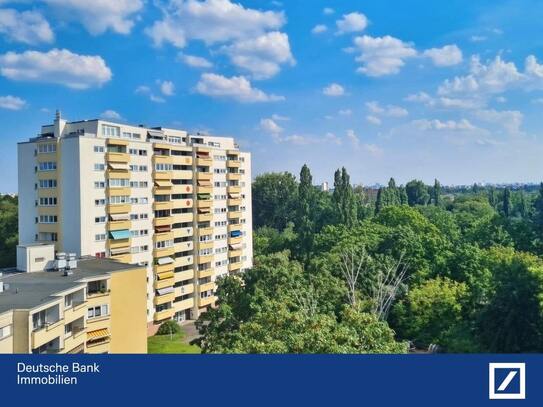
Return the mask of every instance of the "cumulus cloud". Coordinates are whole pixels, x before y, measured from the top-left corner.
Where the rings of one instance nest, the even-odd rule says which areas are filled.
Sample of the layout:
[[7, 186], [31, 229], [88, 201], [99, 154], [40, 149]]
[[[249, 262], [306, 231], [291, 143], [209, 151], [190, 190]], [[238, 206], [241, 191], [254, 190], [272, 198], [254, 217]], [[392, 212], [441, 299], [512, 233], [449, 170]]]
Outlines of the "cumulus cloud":
[[166, 96], [170, 96], [174, 95], [175, 91], [175, 85], [170, 81], [164, 81], [160, 82], [159, 80], [160, 89], [161, 93]]
[[289, 121], [290, 119], [289, 117], [277, 114], [273, 114], [272, 117], [273, 120], [276, 121]]
[[137, 13], [142, 9], [144, 4], [142, 0], [96, 0], [92, 1], [86, 0], [41, 0], [48, 5], [63, 19], [67, 21], [78, 21], [93, 35], [101, 34], [108, 30], [121, 34], [126, 34], [130, 33], [134, 25]]
[[312, 34], [320, 34], [325, 32], [329, 29], [328, 28], [326, 25], [322, 24], [317, 24], [319, 25], [314, 26], [312, 30], [311, 29]]
[[390, 117], [394, 117], [398, 118], [407, 116], [409, 113], [405, 108], [398, 106], [393, 105], [381, 106], [378, 102], [374, 101], [366, 102], [366, 106], [369, 111], [375, 115], [378, 115]]
[[271, 118], [264, 118], [260, 120], [260, 129], [261, 129], [267, 133], [274, 135], [282, 133], [284, 129], [280, 126]]
[[331, 15], [335, 13], [335, 10], [334, 9], [329, 7], [325, 7], [323, 10], [323, 14], [326, 15]]
[[487, 110], [480, 110], [475, 113], [476, 117], [481, 120], [492, 124], [497, 125], [503, 128], [507, 134], [514, 136], [522, 134], [521, 129], [523, 121], [523, 114], [519, 111], [506, 110], [502, 111], [498, 111], [493, 109]]
[[53, 49], [47, 52], [27, 51], [21, 53], [9, 52], [0, 56], [0, 75], [12, 80], [51, 83], [60, 84], [75, 89], [86, 89], [92, 87], [99, 87], [110, 80], [112, 76], [111, 70], [100, 56], [79, 55], [64, 49]]
[[149, 100], [155, 103], [165, 103], [166, 101], [163, 97], [159, 96], [158, 96], [153, 92], [149, 86], [143, 85], [141, 85], [136, 88], [135, 92], [136, 94], [145, 95], [149, 98]]
[[213, 65], [210, 61], [205, 58], [197, 56], [184, 54], [183, 53], [179, 53], [178, 58], [178, 60], [191, 67], [198, 68], [211, 68]]
[[27, 105], [26, 101], [18, 97], [17, 97], [9, 95], [5, 96], [0, 96], [0, 108], [10, 110], [14, 110], [14, 111], [23, 109]]
[[363, 13], [353, 12], [352, 13], [346, 14], [340, 19], [336, 21], [337, 30], [337, 34], [342, 34], [362, 31], [367, 27], [368, 23], [367, 17]]
[[367, 115], [366, 117], [366, 121], [371, 124], [374, 125], [378, 126], [382, 124], [382, 123], [381, 119], [376, 116], [372, 115]]
[[203, 1], [189, 0], [170, 0], [163, 10], [163, 18], [155, 22], [146, 31], [158, 47], [166, 42], [182, 49], [189, 40], [200, 40], [208, 44], [224, 43], [229, 41], [252, 38], [259, 36], [270, 30], [276, 30], [283, 26], [286, 20], [283, 12], [269, 11], [261, 11], [244, 7], [240, 4], [233, 3], [229, 0], [207, 0]]
[[462, 52], [457, 45], [447, 45], [441, 48], [432, 48], [427, 50], [423, 52], [423, 56], [427, 57], [431, 59], [434, 65], [439, 66], [449, 66], [456, 65], [462, 62], [463, 57]]
[[324, 95], [332, 97], [337, 97], [345, 95], [345, 90], [343, 86], [339, 84], [335, 83], [333, 83], [322, 89], [322, 91]]
[[251, 38], [238, 41], [230, 45], [222, 47], [222, 51], [227, 54], [234, 65], [249, 72], [254, 79], [266, 79], [275, 76], [280, 70], [282, 64], [294, 65], [295, 61], [292, 55], [287, 34], [275, 31], [261, 35], [255, 38]]
[[4, 35], [9, 41], [19, 42], [31, 45], [35, 45], [41, 43], [50, 43], [54, 41], [54, 34], [47, 20], [37, 11], [24, 11], [20, 12], [14, 9], [0, 9], [0, 34]]
[[354, 130], [350, 129], [346, 131], [346, 137], [347, 139], [355, 150], [363, 150], [367, 152], [371, 155], [377, 157], [382, 155], [383, 151], [381, 148], [374, 144], [368, 144], [362, 143], [357, 135]]
[[411, 44], [390, 36], [378, 37], [373, 37], [366, 35], [354, 38], [355, 49], [361, 54], [355, 60], [361, 64], [357, 71], [368, 76], [377, 77], [387, 75], [397, 74], [404, 65], [404, 60], [416, 56], [417, 52]]
[[436, 119], [431, 120], [425, 119], [413, 120], [412, 123], [414, 126], [420, 130], [455, 131], [471, 131], [479, 129], [466, 119], [462, 119], [458, 121], [452, 120], [443, 121]]
[[421, 103], [428, 107], [433, 107], [447, 109], [475, 109], [483, 107], [485, 103], [482, 99], [476, 97], [470, 98], [447, 97], [443, 96], [438, 97], [434, 97], [424, 92], [420, 92], [418, 93], [408, 95], [404, 100], [411, 102]]
[[282, 96], [268, 94], [259, 89], [253, 87], [249, 80], [243, 76], [234, 76], [229, 78], [221, 75], [210, 73], [203, 73], [195, 89], [197, 93], [213, 97], [224, 98], [230, 98], [245, 103], [268, 102], [280, 101], [286, 99]]
[[122, 120], [122, 116], [117, 112], [113, 110], [106, 110], [100, 114], [100, 117], [109, 120]]
[[343, 110], [339, 110], [338, 113], [341, 116], [351, 116], [352, 114], [352, 110], [350, 109], [341, 109]]

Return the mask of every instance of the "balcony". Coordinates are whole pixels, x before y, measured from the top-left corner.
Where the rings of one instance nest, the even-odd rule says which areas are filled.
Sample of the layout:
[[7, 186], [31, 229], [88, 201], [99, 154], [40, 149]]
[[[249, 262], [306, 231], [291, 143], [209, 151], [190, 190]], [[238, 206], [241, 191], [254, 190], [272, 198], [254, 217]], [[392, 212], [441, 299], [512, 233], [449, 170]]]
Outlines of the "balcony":
[[79, 347], [84, 346], [87, 336], [87, 328], [81, 328], [75, 331], [70, 335], [64, 338], [64, 349], [63, 353], [74, 353], [73, 350]]
[[110, 196], [130, 196], [131, 194], [131, 188], [129, 187], [108, 187], [107, 191], [107, 195]]
[[238, 231], [241, 231], [242, 227], [242, 225], [240, 224], [231, 224], [227, 226], [228, 233], [229, 232]]
[[198, 213], [196, 218], [197, 220], [197, 222], [208, 222], [212, 221], [213, 217], [213, 214], [209, 213]]
[[238, 160], [227, 160], [227, 167], [230, 168], [239, 168], [241, 166], [241, 162]]
[[193, 171], [191, 170], [173, 170], [172, 172], [173, 178], [178, 179], [185, 180], [189, 180], [193, 178]]
[[213, 276], [215, 273], [214, 269], [211, 266], [210, 268], [203, 270], [198, 270], [197, 274], [198, 276], [198, 278], [204, 278]]
[[229, 236], [227, 240], [228, 244], [238, 244], [242, 243], [242, 236], [234, 237]]
[[216, 297], [214, 296], [210, 296], [212, 297], [200, 298], [199, 297], [198, 304], [198, 305], [200, 308], [208, 306], [214, 304], [216, 300]]
[[194, 261], [194, 256], [192, 255], [188, 255], [190, 256], [185, 256], [176, 258], [175, 263], [174, 263], [176, 268], [178, 267], [182, 267], [192, 265]]
[[172, 190], [171, 192], [174, 194], [189, 194], [193, 193], [193, 185], [189, 184], [179, 184], [177, 185], [173, 185]]
[[111, 205], [111, 204], [106, 206], [106, 212], [109, 214], [121, 214], [130, 213], [131, 209], [131, 205], [129, 204], [115, 204]]
[[213, 282], [208, 282], [210, 283], [201, 284], [199, 287], [199, 292], [203, 292], [216, 289], [216, 284]]
[[227, 193], [241, 193], [241, 187], [239, 186], [227, 186]]
[[176, 312], [174, 308], [169, 308], [171, 309], [162, 310], [164, 311], [155, 312], [154, 316], [154, 320], [157, 322], [172, 318]]
[[198, 242], [197, 243], [197, 250], [210, 249], [214, 248], [213, 247], [213, 241], [200, 241]]
[[241, 178], [241, 174], [239, 173], [227, 173], [226, 178], [229, 181], [239, 181]]
[[193, 200], [191, 199], [177, 199], [172, 201], [174, 206], [173, 207], [178, 209], [191, 208], [193, 207]]
[[173, 305], [176, 312], [177, 312], [192, 308], [194, 305], [194, 298], [189, 298], [187, 299], [182, 301], [176, 302]]
[[207, 171], [200, 171], [196, 173], [196, 179], [199, 180], [206, 180], [210, 181], [212, 178], [212, 173]]
[[41, 328], [33, 331], [31, 335], [31, 346], [33, 350], [55, 339], [64, 335], [64, 319], [61, 319], [55, 322], [49, 323]]
[[129, 154], [121, 152], [106, 152], [105, 157], [106, 162], [119, 162], [128, 163], [130, 159], [130, 158]]
[[123, 220], [125, 221], [109, 221], [107, 225], [107, 230], [109, 231], [130, 229], [131, 227], [131, 221], [127, 220]]
[[182, 165], [191, 166], [193, 162], [192, 156], [188, 156], [184, 155], [180, 156], [181, 155], [174, 155], [170, 156], [172, 157], [173, 164], [178, 165]]
[[155, 264], [153, 267], [155, 273], [158, 274], [170, 272], [174, 273], [173, 272], [174, 268], [174, 264], [172, 263], [168, 264], [159, 265], [161, 264]]
[[171, 171], [154, 171], [153, 174], [153, 179], [159, 181], [171, 180], [173, 177], [173, 172]]
[[214, 257], [213, 258], [213, 254], [209, 254], [209, 255], [198, 256], [197, 262], [199, 263], [197, 264], [203, 264], [212, 262]]
[[199, 194], [211, 194], [213, 191], [213, 187], [210, 185], [203, 185], [201, 186], [197, 186], [196, 189], [196, 193]]
[[187, 284], [179, 287], [175, 287], [174, 291], [175, 295], [175, 297], [179, 297], [185, 295], [190, 294], [194, 292], [194, 284]]
[[87, 310], [87, 306], [86, 302], [79, 302], [78, 304], [74, 303], [72, 307], [64, 310], [64, 320], [68, 323], [83, 317], [86, 315]]
[[242, 200], [241, 198], [237, 198], [235, 199], [228, 199], [227, 201], [227, 205], [230, 206], [240, 206], [242, 204]]
[[170, 257], [174, 255], [175, 253], [175, 249], [172, 247], [165, 247], [167, 248], [162, 248], [154, 249], [153, 252], [153, 257], [155, 258], [166, 257]]
[[228, 266], [228, 268], [229, 272], [233, 272], [238, 271], [241, 269], [242, 264], [241, 262], [238, 262], [234, 263], [230, 263]]
[[241, 211], [229, 211], [227, 215], [228, 219], [237, 219], [241, 217], [242, 215]]
[[191, 269], [180, 272], [175, 272], [174, 279], [175, 277], [175, 282], [177, 283], [181, 281], [190, 280], [194, 278], [194, 270]]
[[159, 295], [155, 296], [153, 301], [154, 305], [161, 305], [166, 303], [173, 302], [175, 298], [175, 294], [173, 293], [169, 293], [164, 295]]
[[212, 165], [213, 164], [213, 160], [210, 155], [209, 157], [196, 157], [195, 161], [196, 165], [196, 166], [200, 166], [207, 167]]
[[154, 211], [159, 210], [172, 210], [174, 205], [173, 202], [174, 201], [154, 201], [152, 206]]
[[197, 203], [197, 207], [200, 208], [210, 208], [212, 205], [213, 200], [207, 199], [209, 200], [198, 200]]
[[173, 287], [175, 283], [173, 276], [172, 278], [168, 278], [161, 280], [156, 280], [154, 283], [154, 288], [158, 290], [159, 289], [161, 289], [169, 287]]
[[191, 241], [187, 241], [183, 242], [175, 243], [174, 246], [176, 252], [184, 252], [191, 251], [194, 249], [193, 242]]
[[203, 228], [198, 228], [197, 231], [199, 236], [210, 235], [211, 235], [214, 233], [214, 229], [211, 227], [201, 227]]
[[191, 227], [183, 227], [185, 228], [180, 228], [174, 229], [172, 230], [174, 238], [178, 238], [187, 237], [193, 236], [193, 228]]
[[173, 160], [172, 156], [168, 155], [160, 155], [154, 154], [152, 157], [153, 166], [155, 164], [173, 164]]
[[132, 261], [132, 255], [128, 253], [124, 253], [126, 254], [117, 254], [115, 255], [113, 254], [109, 257], [113, 260], [117, 261], [121, 263], [130, 264]]
[[166, 226], [170, 225], [170, 226], [174, 223], [174, 219], [173, 216], [166, 216], [168, 217], [164, 217], [154, 218], [153, 223], [153, 224], [155, 227], [160, 226]]
[[241, 249], [237, 249], [235, 250], [229, 250], [228, 254], [229, 254], [230, 257], [240, 257], [242, 253], [242, 251]]

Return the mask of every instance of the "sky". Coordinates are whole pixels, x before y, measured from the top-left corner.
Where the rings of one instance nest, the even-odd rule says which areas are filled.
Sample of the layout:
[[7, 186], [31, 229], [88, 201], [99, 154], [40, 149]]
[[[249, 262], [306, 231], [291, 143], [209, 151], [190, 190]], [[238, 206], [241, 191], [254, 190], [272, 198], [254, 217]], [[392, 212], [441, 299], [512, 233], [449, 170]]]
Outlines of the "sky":
[[0, 192], [17, 192], [16, 143], [37, 135], [41, 125], [51, 123], [57, 108], [67, 120], [103, 118], [126, 123], [170, 127], [235, 137], [242, 148], [253, 154], [253, 176], [269, 171], [289, 171], [297, 175], [304, 162], [310, 166], [315, 183], [332, 182], [334, 169], [345, 165], [354, 184], [386, 183], [391, 176], [401, 183], [417, 178], [431, 184], [436, 177], [444, 184], [471, 184], [475, 182], [540, 182], [543, 178], [543, 24], [543, 2], [523, 0], [507, 1], [478, 1], [450, 0], [446, 2], [411, 1], [297, 0], [286, 1], [174, 0], [0, 0], [0, 149]]

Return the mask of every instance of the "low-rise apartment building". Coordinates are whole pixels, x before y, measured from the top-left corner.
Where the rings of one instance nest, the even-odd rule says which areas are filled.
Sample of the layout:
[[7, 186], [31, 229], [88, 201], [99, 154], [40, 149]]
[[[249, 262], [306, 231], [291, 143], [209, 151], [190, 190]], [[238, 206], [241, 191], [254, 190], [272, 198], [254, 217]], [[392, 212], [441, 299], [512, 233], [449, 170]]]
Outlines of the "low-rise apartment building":
[[67, 122], [57, 113], [54, 124], [43, 126], [38, 136], [18, 145], [19, 199], [19, 243], [52, 242], [58, 251], [115, 259], [121, 262], [143, 265], [147, 270], [147, 319], [150, 332], [166, 319], [181, 321], [195, 318], [215, 303], [216, 278], [229, 273], [239, 273], [252, 266], [251, 161], [250, 153], [241, 152], [233, 138], [191, 134], [181, 130], [130, 125], [101, 120]]
[[55, 259], [54, 246], [49, 244], [35, 244], [18, 248], [18, 256], [25, 257], [19, 262], [33, 267], [4, 272], [0, 277], [0, 353], [147, 353], [147, 322], [145, 317], [146, 269], [140, 266], [125, 264], [113, 260], [89, 258], [77, 259], [73, 257], [63, 258], [62, 254]]

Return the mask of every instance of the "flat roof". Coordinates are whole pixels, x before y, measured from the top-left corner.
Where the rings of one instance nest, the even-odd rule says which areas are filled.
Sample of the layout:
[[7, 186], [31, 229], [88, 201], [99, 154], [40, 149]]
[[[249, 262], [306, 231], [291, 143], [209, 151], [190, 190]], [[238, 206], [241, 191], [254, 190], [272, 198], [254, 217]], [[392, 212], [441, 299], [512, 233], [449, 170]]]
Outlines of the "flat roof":
[[0, 314], [13, 309], [32, 309], [58, 299], [55, 295], [61, 292], [75, 288], [80, 285], [83, 279], [102, 276], [106, 276], [112, 273], [126, 271], [139, 268], [141, 267], [133, 264], [127, 264], [108, 259], [79, 259], [77, 268], [73, 269], [73, 274], [65, 277], [61, 271], [29, 272], [24, 272], [10, 273], [0, 276], [0, 282], [4, 282], [4, 291], [0, 293]]

